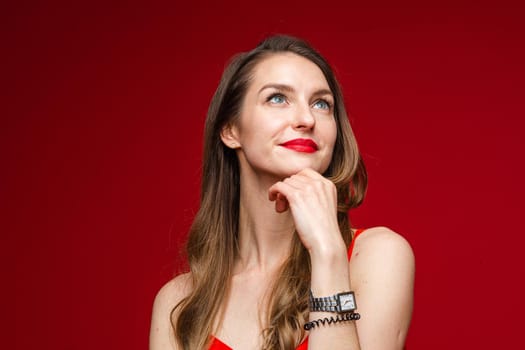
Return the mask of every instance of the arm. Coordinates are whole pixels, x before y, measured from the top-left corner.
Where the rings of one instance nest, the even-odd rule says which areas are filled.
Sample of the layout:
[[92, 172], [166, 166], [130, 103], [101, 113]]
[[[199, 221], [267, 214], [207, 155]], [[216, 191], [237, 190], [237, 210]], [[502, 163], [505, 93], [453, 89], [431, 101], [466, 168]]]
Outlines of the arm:
[[385, 227], [379, 227], [366, 230], [357, 240], [350, 262], [350, 269], [351, 283], [356, 293], [356, 298], [358, 309], [362, 316], [360, 320], [356, 322], [357, 329], [362, 349], [371, 350], [379, 349], [384, 350], [390, 349], [395, 350], [403, 348], [408, 330], [412, 312], [415, 265], [413, 252], [409, 244], [404, 238]]
[[149, 350], [177, 350], [178, 348], [173, 333], [170, 317], [171, 312], [175, 305], [183, 299], [189, 293], [189, 274], [184, 274], [174, 278], [163, 286], [159, 291], [154, 301], [149, 341]]
[[[351, 283], [349, 272], [349, 267], [346, 250], [344, 244], [341, 246], [327, 246], [311, 252], [312, 273], [311, 278], [311, 288], [312, 292], [315, 297], [324, 297], [334, 295], [341, 292], [355, 291], [354, 287]], [[353, 350], [363, 349], [360, 345], [360, 338], [354, 321], [344, 321], [344, 322], [327, 325], [321, 325], [309, 331], [309, 338], [308, 342], [310, 350], [329, 349], [340, 350], [338, 349]], [[324, 312], [310, 312], [309, 317], [310, 321], [326, 318], [337, 317], [338, 313]], [[359, 296], [356, 293], [356, 300], [358, 307], [358, 312], [361, 313]]]
[[[315, 297], [324, 297], [338, 293], [352, 290], [346, 248], [339, 227], [337, 217], [337, 192], [334, 184], [312, 169], [304, 169], [299, 173], [273, 185], [269, 190], [270, 200], [276, 200], [276, 210], [281, 213], [289, 208], [293, 216], [296, 230], [303, 244], [310, 254], [312, 268], [311, 281], [311, 289]], [[334, 350], [360, 350], [356, 326], [354, 322], [348, 321], [334, 324], [316, 327], [309, 332], [308, 347], [311, 350], [329, 349]], [[310, 321], [338, 315], [330, 312], [310, 312]]]
[[[356, 300], [361, 319], [355, 322], [355, 326], [350, 326], [344, 323], [337, 330], [336, 325], [322, 326], [311, 331], [309, 341], [310, 349], [320, 349], [326, 346], [331, 349], [395, 350], [403, 349], [411, 318], [413, 299], [414, 269], [414, 258], [412, 250], [408, 243], [404, 238], [385, 227], [378, 227], [366, 230], [356, 242], [349, 265], [347, 264], [346, 271], [349, 271], [350, 289], [343, 289], [343, 282], [347, 284], [347, 279], [335, 276], [325, 269], [325, 264], [312, 265], [312, 291], [319, 282], [319, 289], [339, 286], [339, 290], [326, 291], [322, 296], [332, 295], [340, 291], [351, 290], [355, 292]], [[334, 315], [329, 313], [312, 313], [311, 320]], [[357, 337], [359, 347], [352, 341], [351, 337]], [[344, 273], [344, 269], [341, 265], [340, 273]]]
[[[316, 297], [323, 297], [346, 291], [355, 291], [358, 310], [363, 317], [355, 323], [350, 321], [317, 327], [309, 332], [309, 349], [358, 349], [373, 350], [402, 349], [411, 314], [413, 281], [413, 256], [409, 245], [400, 236], [385, 228], [372, 229], [361, 237], [355, 247], [350, 266], [347, 259], [346, 249], [337, 224], [336, 209], [337, 203], [335, 185], [314, 171], [306, 168], [299, 173], [270, 187], [270, 199], [276, 201], [276, 210], [280, 212], [291, 209], [299, 236], [310, 254], [312, 266], [311, 290]], [[333, 313], [320, 312], [310, 312], [310, 321], [337, 315]]]

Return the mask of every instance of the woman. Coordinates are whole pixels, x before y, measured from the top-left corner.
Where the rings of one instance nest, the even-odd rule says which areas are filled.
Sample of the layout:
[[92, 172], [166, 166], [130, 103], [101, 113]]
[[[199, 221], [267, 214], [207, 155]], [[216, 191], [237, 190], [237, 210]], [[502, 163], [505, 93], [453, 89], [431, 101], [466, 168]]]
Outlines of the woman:
[[350, 228], [347, 212], [361, 203], [366, 187], [366, 173], [345, 111], [342, 93], [333, 73], [326, 61], [304, 41], [286, 36], [276, 36], [266, 39], [253, 50], [235, 57], [226, 69], [209, 108], [206, 122], [200, 209], [191, 228], [187, 248], [191, 272], [177, 276], [159, 291], [154, 304], [150, 340], [150, 350], [174, 349], [402, 349], [411, 318], [413, 294], [414, 261], [411, 248], [401, 236], [384, 227], [355, 231]]

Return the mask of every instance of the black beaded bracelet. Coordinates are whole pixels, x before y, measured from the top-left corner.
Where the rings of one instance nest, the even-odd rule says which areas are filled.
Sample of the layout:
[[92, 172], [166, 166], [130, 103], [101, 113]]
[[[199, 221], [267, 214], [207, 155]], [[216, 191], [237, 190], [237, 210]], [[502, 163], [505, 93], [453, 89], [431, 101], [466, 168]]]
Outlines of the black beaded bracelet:
[[303, 327], [305, 330], [309, 331], [309, 330], [320, 326], [320, 324], [324, 325], [327, 324], [329, 325], [335, 323], [347, 321], [359, 320], [360, 318], [360, 314], [356, 312], [349, 312], [351, 313], [346, 313], [337, 315], [335, 318], [332, 316], [329, 318], [325, 318], [312, 321], [305, 323]]

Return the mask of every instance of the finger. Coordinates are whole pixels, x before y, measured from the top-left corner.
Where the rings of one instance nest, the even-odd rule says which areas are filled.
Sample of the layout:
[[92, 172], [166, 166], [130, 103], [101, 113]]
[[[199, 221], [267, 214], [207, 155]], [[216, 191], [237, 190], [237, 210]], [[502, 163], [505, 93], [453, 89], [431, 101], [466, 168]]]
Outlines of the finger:
[[302, 171], [291, 177], [298, 181], [302, 181], [304, 186], [313, 185], [317, 188], [319, 188], [325, 191], [329, 191], [336, 194], [336, 190], [335, 185], [332, 181], [326, 178], [312, 169], [303, 169]]
[[302, 179], [309, 180], [319, 181], [324, 183], [325, 182], [331, 182], [331, 181], [319, 173], [314, 170], [307, 168], [305, 168], [293, 176], [295, 176]]
[[309, 178], [316, 179], [325, 178], [325, 177], [316, 171], [310, 168], [304, 168], [295, 175], [304, 176], [305, 176]]
[[289, 207], [289, 203], [284, 194], [280, 192], [283, 188], [290, 187], [281, 182], [278, 182], [270, 187], [269, 192], [269, 200], [271, 201], [275, 201], [275, 210], [279, 213], [285, 212]]
[[294, 175], [290, 177], [283, 180], [284, 183], [296, 189], [300, 189], [304, 188], [304, 186], [308, 185], [308, 183], [312, 181], [312, 180], [305, 176], [298, 175]]
[[279, 213], [281, 213], [287, 211], [289, 207], [289, 204], [287, 200], [283, 195], [279, 194], [278, 193], [277, 198], [275, 205], [275, 210]]
[[298, 174], [284, 180], [285, 183], [300, 191], [302, 193], [316, 193], [319, 195], [326, 192], [329, 187], [329, 182], [324, 178], [313, 178], [307, 175], [302, 174]]
[[268, 191], [269, 199], [271, 201], [275, 201], [277, 200], [279, 195], [288, 200], [289, 198], [292, 194], [295, 189], [294, 187], [281, 181], [279, 181], [270, 187]]
[[268, 193], [268, 199], [271, 201], [276, 201], [279, 193], [278, 188], [278, 183], [276, 183], [269, 188]]

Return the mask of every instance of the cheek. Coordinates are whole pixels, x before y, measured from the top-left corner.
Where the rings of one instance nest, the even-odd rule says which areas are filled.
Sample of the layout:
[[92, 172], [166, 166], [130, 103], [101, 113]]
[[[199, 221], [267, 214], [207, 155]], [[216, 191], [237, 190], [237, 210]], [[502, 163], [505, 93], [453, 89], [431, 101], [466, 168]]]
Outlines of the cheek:
[[280, 138], [280, 136], [286, 128], [287, 124], [278, 118], [273, 118], [269, 114], [263, 118], [255, 118], [246, 124], [246, 128], [244, 130], [244, 140], [252, 143], [256, 141], [263, 144], [271, 143]]
[[245, 141], [250, 142], [256, 139], [268, 138], [273, 136], [279, 127], [279, 118], [271, 113], [273, 112], [255, 105], [253, 108], [244, 108], [240, 117], [239, 124], [240, 137]]
[[333, 150], [336, 141], [337, 135], [337, 127], [335, 119], [334, 119], [326, 126], [325, 137], [325, 139], [328, 145], [330, 145]]

